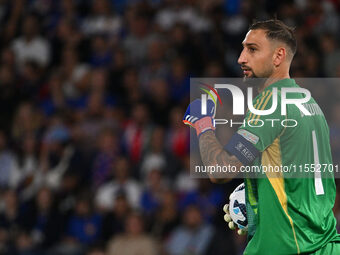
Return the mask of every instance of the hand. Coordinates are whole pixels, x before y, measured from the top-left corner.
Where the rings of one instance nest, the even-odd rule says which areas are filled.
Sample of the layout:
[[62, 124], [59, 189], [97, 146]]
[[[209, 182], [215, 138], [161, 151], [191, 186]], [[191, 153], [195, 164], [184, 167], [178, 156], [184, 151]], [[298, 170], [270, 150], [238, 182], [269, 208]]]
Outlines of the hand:
[[215, 130], [213, 119], [215, 115], [216, 110], [215, 103], [210, 99], [207, 100], [206, 115], [202, 115], [201, 111], [202, 103], [200, 99], [196, 99], [189, 105], [184, 115], [183, 119], [183, 123], [192, 127], [196, 129], [196, 132], [198, 136], [203, 133], [209, 130]]
[[[224, 220], [228, 223], [228, 227], [232, 230], [235, 230], [237, 226], [236, 225], [232, 220], [232, 219], [229, 212], [229, 204], [225, 204], [223, 208], [224, 213], [225, 211]], [[239, 235], [245, 235], [247, 232], [247, 230], [245, 229], [238, 229], [237, 232]]]

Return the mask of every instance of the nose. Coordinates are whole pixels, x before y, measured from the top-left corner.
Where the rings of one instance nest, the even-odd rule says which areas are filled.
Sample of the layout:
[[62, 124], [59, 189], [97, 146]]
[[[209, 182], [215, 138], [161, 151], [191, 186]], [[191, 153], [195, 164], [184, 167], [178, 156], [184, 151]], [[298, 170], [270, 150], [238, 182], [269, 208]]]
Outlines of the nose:
[[244, 55], [246, 55], [244, 50], [243, 49], [238, 59], [238, 64], [243, 65], [241, 64], [246, 64], [247, 62], [246, 56]]

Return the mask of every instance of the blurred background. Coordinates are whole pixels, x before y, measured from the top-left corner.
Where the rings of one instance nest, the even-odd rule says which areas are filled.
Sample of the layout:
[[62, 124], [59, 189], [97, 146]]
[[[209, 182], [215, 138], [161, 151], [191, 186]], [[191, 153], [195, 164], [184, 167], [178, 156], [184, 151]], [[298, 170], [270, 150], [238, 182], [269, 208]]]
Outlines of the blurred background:
[[[291, 68], [292, 77], [340, 77], [340, 4], [338, 0], [292, 0], [286, 1], [253, 0], [0, 0], [0, 254], [45, 255], [151, 255], [242, 254], [246, 240], [229, 230], [223, 220], [222, 207], [231, 192], [242, 180], [236, 180], [226, 185], [213, 185], [206, 179], [190, 179], [189, 130], [181, 120], [189, 101], [189, 89], [190, 77], [241, 77], [242, 73], [237, 63], [243, 38], [253, 20], [271, 18], [275, 15], [289, 25], [296, 27], [298, 51]], [[331, 132], [331, 143], [334, 162], [340, 162], [340, 83], [332, 87], [321, 88], [312, 93], [316, 100], [327, 105], [326, 114]], [[337, 200], [334, 212], [340, 220], [340, 204]]]

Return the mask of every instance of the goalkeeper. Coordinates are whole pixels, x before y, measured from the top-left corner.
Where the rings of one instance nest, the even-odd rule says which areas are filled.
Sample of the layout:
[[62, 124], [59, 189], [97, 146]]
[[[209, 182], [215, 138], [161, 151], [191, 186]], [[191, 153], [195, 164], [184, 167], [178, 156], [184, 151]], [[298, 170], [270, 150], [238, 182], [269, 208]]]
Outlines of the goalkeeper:
[[[334, 205], [336, 192], [334, 178], [322, 178], [316, 174], [313, 178], [289, 178], [281, 172], [274, 176], [265, 174], [263, 178], [245, 178], [247, 216], [248, 220], [248, 243], [244, 253], [248, 255], [311, 254], [340, 254], [340, 236], [336, 230], [336, 220], [332, 211]], [[215, 106], [211, 99], [207, 101], [207, 115], [201, 115], [201, 101], [196, 99], [188, 108], [183, 121], [195, 128], [199, 139], [199, 144], [202, 161], [206, 166], [215, 165], [225, 166], [230, 165], [238, 167], [251, 165], [260, 166], [278, 166], [314, 164], [332, 164], [329, 136], [329, 128], [321, 110], [314, 112], [310, 115], [301, 114], [300, 110], [294, 105], [287, 105], [287, 115], [281, 115], [281, 106], [279, 95], [277, 109], [271, 115], [255, 115], [248, 111], [245, 117], [246, 123], [252, 122], [256, 125], [260, 121], [265, 124], [259, 128], [247, 125], [241, 126], [224, 148], [215, 137], [213, 121]], [[277, 89], [280, 96], [281, 88], [300, 88], [289, 75], [290, 66], [296, 50], [296, 40], [292, 29], [277, 19], [253, 23], [243, 42], [243, 49], [238, 60], [243, 70], [244, 78], [266, 78], [266, 82], [258, 87], [259, 95], [252, 101], [256, 110], [269, 110], [273, 100], [272, 93], [273, 88]], [[287, 118], [298, 120], [298, 125], [293, 128], [285, 128], [280, 125], [273, 125], [265, 119], [277, 119], [281, 121]], [[319, 109], [317, 104], [312, 97], [306, 104]], [[300, 93], [291, 93], [294, 98], [304, 98]], [[214, 176], [209, 176], [213, 182], [218, 181]]]

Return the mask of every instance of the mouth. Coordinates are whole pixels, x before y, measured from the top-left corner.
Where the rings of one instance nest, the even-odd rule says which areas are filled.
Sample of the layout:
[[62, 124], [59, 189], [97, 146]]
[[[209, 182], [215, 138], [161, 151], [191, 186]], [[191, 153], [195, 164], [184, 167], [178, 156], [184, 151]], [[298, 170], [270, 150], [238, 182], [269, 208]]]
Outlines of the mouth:
[[243, 66], [240, 68], [243, 70], [243, 74], [246, 76], [249, 76], [252, 70], [251, 69], [251, 68]]

